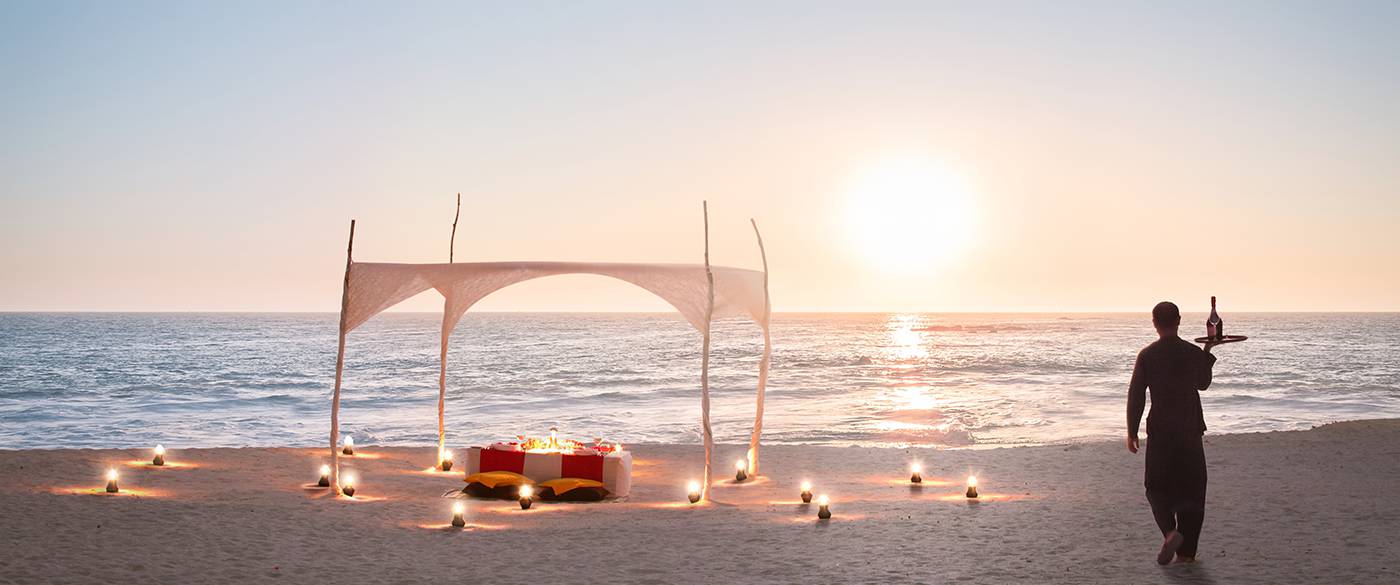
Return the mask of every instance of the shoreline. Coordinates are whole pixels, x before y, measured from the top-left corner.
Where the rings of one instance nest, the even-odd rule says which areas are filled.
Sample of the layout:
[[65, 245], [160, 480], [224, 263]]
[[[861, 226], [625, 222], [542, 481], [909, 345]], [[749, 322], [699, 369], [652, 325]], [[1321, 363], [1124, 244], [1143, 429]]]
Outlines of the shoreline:
[[[16, 582], [273, 582], [280, 578], [380, 582], [412, 575], [414, 581], [475, 577], [513, 584], [573, 576], [602, 581], [660, 583], [736, 580], [751, 582], [1213, 582], [1384, 581], [1400, 566], [1400, 553], [1389, 540], [1400, 524], [1392, 503], [1400, 500], [1400, 419], [1330, 423], [1308, 430], [1206, 436], [1211, 478], [1199, 563], [1158, 567], [1151, 559], [1160, 540], [1141, 490], [1143, 455], [1132, 456], [1117, 442], [974, 450], [764, 445], [761, 479], [735, 485], [726, 472], [742, 446], [717, 446], [715, 500], [695, 507], [684, 502], [684, 483], [700, 474], [704, 458], [699, 445], [629, 445], [635, 457], [632, 495], [624, 500], [592, 504], [541, 504], [523, 512], [512, 502], [466, 499], [468, 529], [459, 531], [446, 526], [462, 474], [427, 474], [432, 448], [356, 446], [361, 455], [349, 463], [361, 477], [356, 499], [328, 498], [325, 489], [310, 489], [326, 448], [261, 448], [169, 449], [166, 468], [150, 468], [147, 449], [0, 450], [0, 510], [6, 510], [0, 576]], [[834, 518], [823, 523], [797, 500], [797, 484], [805, 478], [831, 497]], [[100, 494], [106, 465], [118, 464], [124, 493]], [[977, 473], [983, 497], [971, 502], [962, 496], [962, 477]], [[922, 488], [908, 484], [908, 462], [919, 459], [926, 469]]]

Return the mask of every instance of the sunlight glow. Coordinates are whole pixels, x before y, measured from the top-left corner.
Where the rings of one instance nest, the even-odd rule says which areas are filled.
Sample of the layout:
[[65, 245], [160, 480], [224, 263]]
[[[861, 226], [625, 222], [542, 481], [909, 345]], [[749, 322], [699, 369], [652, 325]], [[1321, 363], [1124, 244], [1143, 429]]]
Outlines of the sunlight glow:
[[911, 157], [890, 159], [870, 167], [856, 175], [847, 189], [845, 221], [853, 244], [875, 265], [882, 269], [909, 272], [924, 270], [946, 263], [956, 255], [969, 238], [973, 213], [969, 187], [964, 179], [932, 162]]

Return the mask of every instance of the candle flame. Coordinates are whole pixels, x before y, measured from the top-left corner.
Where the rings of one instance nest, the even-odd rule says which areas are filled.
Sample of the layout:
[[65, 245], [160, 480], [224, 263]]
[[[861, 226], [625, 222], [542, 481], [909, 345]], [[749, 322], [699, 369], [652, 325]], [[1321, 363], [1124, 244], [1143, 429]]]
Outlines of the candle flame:
[[115, 481], [118, 477], [117, 471], [114, 469], [108, 469], [106, 476], [109, 481]]
[[464, 504], [461, 502], [456, 502], [453, 506], [453, 511], [454, 515], [462, 515], [464, 511]]
[[921, 464], [916, 462], [911, 465], [911, 473], [921, 473], [922, 469]]
[[330, 466], [323, 464], [320, 469], [320, 474], [323, 476], [327, 476], [330, 474], [331, 470]]
[[347, 435], [345, 438], [344, 443], [345, 446], [352, 446], [354, 445], [354, 441], [352, 436]]
[[745, 461], [742, 459], [738, 459], [740, 460], [736, 460], [735, 466], [736, 470], [746, 470], [747, 466]]
[[522, 499], [531, 498], [533, 494], [533, 487], [528, 484], [524, 484], [520, 486], [518, 491], [519, 497]]
[[690, 481], [688, 485], [688, 493], [699, 493], [701, 490], [701, 484], [697, 481]]
[[810, 492], [812, 488], [812, 484], [808, 481], [803, 481], [801, 484], [801, 490], [804, 492]]
[[978, 483], [977, 476], [969, 476], [967, 479], [967, 483], [968, 487], [976, 487]]
[[352, 474], [346, 474], [343, 479], [342, 484], [346, 486], [353, 486], [355, 482], [355, 476]]
[[817, 502], [819, 506], [829, 506], [829, 499], [827, 495], [823, 494], [818, 497]]
[[161, 445], [159, 444], [155, 447], [154, 452], [157, 455], [164, 455], [165, 451], [165, 448]]

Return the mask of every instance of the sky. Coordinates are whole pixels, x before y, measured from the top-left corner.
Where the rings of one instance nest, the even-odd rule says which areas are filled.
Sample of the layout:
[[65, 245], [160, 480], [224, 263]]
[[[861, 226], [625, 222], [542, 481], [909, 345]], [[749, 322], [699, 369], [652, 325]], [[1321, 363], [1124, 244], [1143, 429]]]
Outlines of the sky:
[[[1163, 298], [1200, 312], [1216, 294], [1224, 311], [1400, 311], [1400, 3], [1390, 2], [623, 2], [417, 3], [293, 2], [11, 2], [0, 10], [0, 311], [335, 311], [339, 306], [348, 223], [357, 218], [355, 257], [364, 261], [446, 262], [455, 195], [463, 195], [455, 259], [701, 262], [703, 251], [701, 201], [709, 201], [713, 262], [751, 268], [762, 265], [749, 220], [757, 221], [767, 248], [774, 308], [779, 311], [1144, 311]], [[666, 309], [645, 291], [594, 276], [559, 276], [508, 287], [477, 305], [482, 310], [630, 311]], [[429, 291], [399, 308], [437, 311], [441, 300]]]

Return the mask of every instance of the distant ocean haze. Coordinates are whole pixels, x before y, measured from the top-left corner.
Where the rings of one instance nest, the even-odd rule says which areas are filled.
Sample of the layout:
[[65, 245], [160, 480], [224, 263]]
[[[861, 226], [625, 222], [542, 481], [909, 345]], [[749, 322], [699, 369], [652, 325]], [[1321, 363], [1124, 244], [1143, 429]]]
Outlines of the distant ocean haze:
[[[776, 314], [773, 323], [773, 355], [764, 427], [765, 442], [846, 445], [929, 445], [963, 447], [1070, 442], [1123, 436], [1125, 388], [1136, 352], [1156, 337], [1145, 314]], [[0, 313], [0, 448], [266, 446], [319, 446], [326, 440], [336, 347], [336, 314], [140, 313]], [[481, 444], [559, 428], [562, 436], [638, 442], [699, 443], [700, 335], [676, 314], [660, 314], [469, 313], [454, 332], [447, 367], [447, 431], [449, 446]], [[1250, 335], [1250, 341], [1219, 347], [1214, 385], [1202, 396], [1211, 433], [1300, 429], [1332, 421], [1400, 416], [1400, 314], [1297, 313], [1224, 314], [1227, 333]], [[349, 335], [341, 416], [342, 431], [359, 444], [430, 445], [436, 440], [439, 315], [387, 312]], [[724, 320], [715, 324], [711, 376], [713, 426], [719, 442], [744, 443], [751, 429], [761, 341], [759, 329], [746, 320]], [[1205, 314], [1185, 315], [1182, 336], [1204, 335]]]

